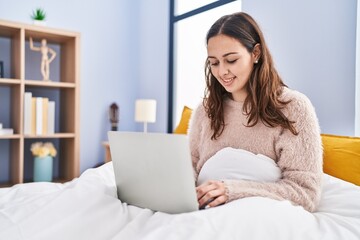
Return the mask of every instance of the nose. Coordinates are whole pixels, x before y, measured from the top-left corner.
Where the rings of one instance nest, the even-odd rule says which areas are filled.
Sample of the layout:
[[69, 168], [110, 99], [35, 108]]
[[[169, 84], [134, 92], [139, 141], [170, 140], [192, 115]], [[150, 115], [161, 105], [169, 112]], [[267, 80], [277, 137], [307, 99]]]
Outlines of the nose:
[[223, 76], [228, 74], [229, 72], [228, 68], [223, 64], [219, 64], [218, 73], [220, 76]]

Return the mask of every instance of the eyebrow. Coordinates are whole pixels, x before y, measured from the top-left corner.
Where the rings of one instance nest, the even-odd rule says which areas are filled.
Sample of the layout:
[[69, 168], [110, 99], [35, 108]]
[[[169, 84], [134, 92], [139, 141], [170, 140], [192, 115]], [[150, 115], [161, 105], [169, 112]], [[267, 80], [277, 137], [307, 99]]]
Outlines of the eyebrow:
[[[238, 52], [230, 52], [225, 54], [221, 57], [226, 57], [226, 56], [234, 54], [238, 54]], [[213, 56], [212, 56], [208, 56], [208, 58], [217, 58]]]

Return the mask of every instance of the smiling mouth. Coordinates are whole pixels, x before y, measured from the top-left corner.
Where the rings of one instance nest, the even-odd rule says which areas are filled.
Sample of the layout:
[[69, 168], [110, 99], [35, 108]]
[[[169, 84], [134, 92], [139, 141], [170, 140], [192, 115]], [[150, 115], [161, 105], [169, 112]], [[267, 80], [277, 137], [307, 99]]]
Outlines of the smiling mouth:
[[235, 78], [236, 77], [231, 77], [233, 78], [223, 79], [221, 80], [227, 85], [231, 83], [232, 83]]

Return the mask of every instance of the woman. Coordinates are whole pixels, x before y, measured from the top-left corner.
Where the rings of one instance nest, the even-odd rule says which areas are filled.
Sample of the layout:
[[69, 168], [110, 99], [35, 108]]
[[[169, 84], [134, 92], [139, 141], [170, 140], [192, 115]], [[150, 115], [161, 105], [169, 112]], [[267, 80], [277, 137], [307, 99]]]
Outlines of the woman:
[[[192, 159], [197, 178], [205, 163], [218, 152], [228, 147], [245, 150], [255, 154], [260, 154], [272, 159], [281, 171], [281, 176], [278, 180], [270, 182], [231, 178], [226, 173], [225, 169], [217, 169], [225, 172], [224, 176], [208, 180], [197, 186], [199, 206], [214, 207], [237, 199], [255, 196], [266, 197], [278, 200], [288, 200], [295, 205], [299, 205], [311, 212], [315, 211], [320, 198], [322, 171], [322, 148], [318, 121], [313, 106], [307, 97], [296, 91], [289, 89], [283, 82], [276, 70], [262, 33], [259, 27], [252, 17], [245, 13], [240, 12], [222, 17], [214, 23], [208, 32], [206, 39], [208, 56], [205, 69], [207, 86], [203, 103], [194, 111], [190, 124], [189, 134]], [[219, 161], [231, 161], [234, 159], [222, 159]], [[213, 174], [207, 173], [208, 177]]]

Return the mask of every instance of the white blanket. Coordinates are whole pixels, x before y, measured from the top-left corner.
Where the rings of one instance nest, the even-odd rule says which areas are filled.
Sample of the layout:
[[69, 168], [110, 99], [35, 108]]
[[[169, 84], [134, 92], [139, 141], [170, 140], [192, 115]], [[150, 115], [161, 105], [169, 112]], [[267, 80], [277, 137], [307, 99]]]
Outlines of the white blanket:
[[292, 240], [297, 239], [360, 240], [360, 187], [324, 174], [324, 182], [322, 198], [318, 212], [312, 214], [306, 211], [301, 207], [291, 205], [288, 201], [278, 201], [260, 197], [244, 198], [219, 207], [190, 213], [172, 215], [138, 208], [119, 201], [116, 196], [116, 189], [111, 161], [99, 168], [85, 171], [79, 178], [65, 184], [47, 183], [33, 183], [17, 185], [10, 188], [0, 189], [0, 240], [24, 239], [29, 240], [99, 239], [129, 240], [136, 239], [192, 239], [196, 240], [203, 239], [211, 240], [226, 239]]

